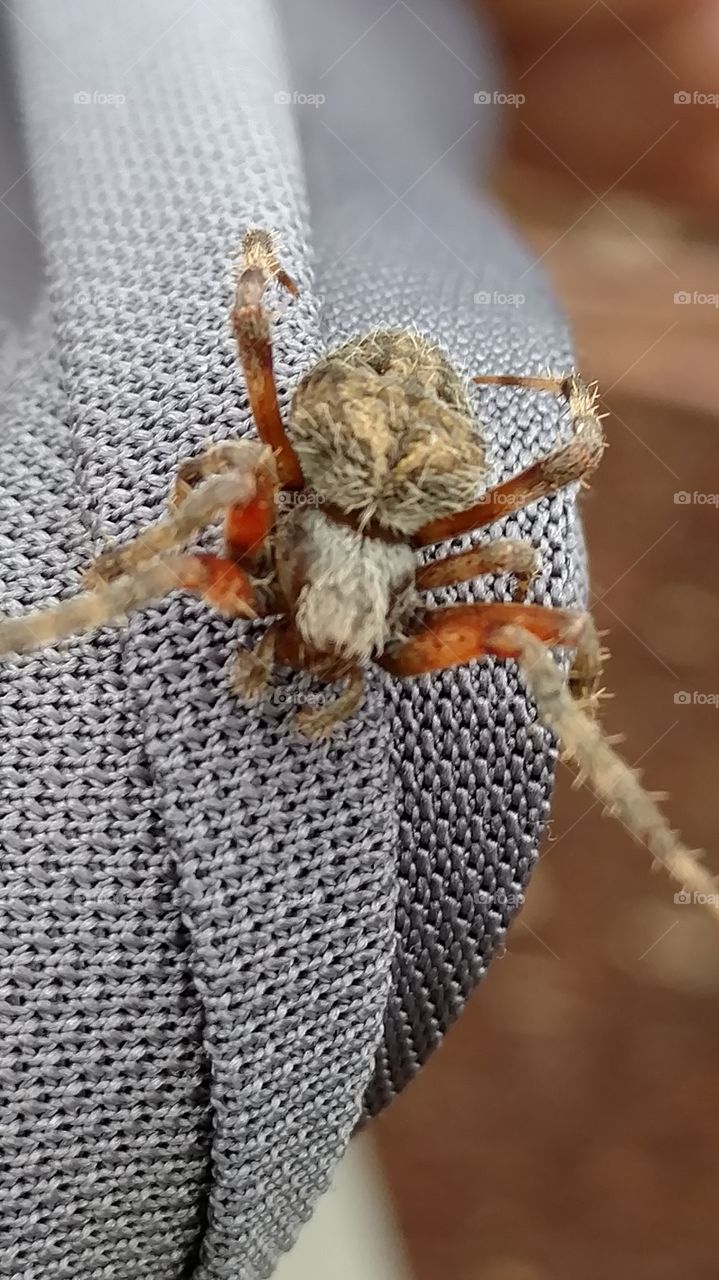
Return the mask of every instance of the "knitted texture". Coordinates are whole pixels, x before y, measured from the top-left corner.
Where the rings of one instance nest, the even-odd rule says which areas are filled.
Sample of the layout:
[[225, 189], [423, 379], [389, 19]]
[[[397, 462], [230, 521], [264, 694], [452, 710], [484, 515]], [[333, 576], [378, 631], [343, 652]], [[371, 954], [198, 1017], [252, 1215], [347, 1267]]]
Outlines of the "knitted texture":
[[[322, 107], [298, 112], [315, 247], [315, 281], [325, 346], [372, 327], [416, 327], [440, 344], [463, 373], [567, 371], [573, 362], [566, 335], [542, 276], [533, 271], [525, 250], [476, 191], [472, 179], [481, 150], [497, 123], [491, 108], [475, 102], [475, 93], [495, 84], [487, 51], [464, 7], [423, 0], [387, 11], [383, 0], [346, 0], [328, 10], [322, 0], [284, 1], [293, 68], [287, 85], [298, 94], [324, 94]], [[393, 716], [390, 766], [399, 819], [396, 937], [391, 989], [366, 1109], [374, 1113], [404, 1086], [442, 1037], [503, 942], [507, 925], [520, 904], [547, 811], [555, 749], [523, 699], [512, 665], [486, 660], [479, 665], [385, 687], [387, 714]], [[508, 477], [567, 437], [570, 428], [563, 406], [551, 396], [504, 389], [470, 392], [487, 444], [492, 483]], [[584, 549], [572, 496], [561, 494], [503, 522], [502, 535], [524, 537], [540, 550], [542, 568], [530, 598], [557, 605], [584, 605]], [[436, 591], [435, 602], [511, 598], [510, 584], [502, 577]], [[485, 533], [455, 540], [427, 553], [428, 560], [485, 540]]]
[[[487, 663], [402, 685], [372, 671], [365, 705], [330, 745], [321, 749], [289, 731], [286, 700], [310, 682], [285, 673], [271, 701], [248, 710], [228, 692], [227, 669], [246, 632], [180, 595], [111, 630], [0, 667], [3, 752], [0, 764], [0, 1091], [2, 1096], [0, 1274], [18, 1280], [248, 1280], [267, 1275], [310, 1211], [361, 1116], [388, 1101], [435, 1045], [498, 948], [530, 870], [547, 807], [553, 751], [507, 665]], [[565, 335], [523, 252], [470, 186], [461, 164], [462, 113], [477, 122], [472, 84], [449, 96], [445, 140], [421, 85], [448, 76], [444, 47], [424, 26], [435, 6], [401, 6], [330, 69], [383, 8], [347, 0], [315, 13], [315, 0], [273, 14], [263, 0], [211, 0], [189, 7], [174, 0], [22, 0], [12, 28], [49, 294], [2, 400], [4, 452], [0, 480], [0, 608], [14, 614], [78, 590], [79, 570], [96, 551], [160, 515], [175, 464], [206, 442], [253, 431], [228, 329], [229, 254], [246, 225], [275, 226], [301, 293], [275, 324], [276, 367], [283, 407], [299, 377], [328, 346], [376, 325], [418, 325], [467, 372], [569, 367]], [[493, 478], [511, 473], [569, 429], [554, 399], [504, 391], [472, 395], [485, 427]], [[562, 496], [506, 522], [543, 553], [536, 599], [576, 602], [582, 555], [572, 504]], [[507, 580], [445, 592], [445, 598], [507, 597]], [[411, 119], [412, 147], [388, 129], [394, 94]], [[449, 4], [443, 40], [469, 42]], [[322, 108], [286, 104], [286, 94], [320, 92]], [[376, 172], [414, 191], [395, 205]], [[502, 303], [497, 289], [524, 294], [521, 306]], [[369, 92], [366, 68], [381, 72]]]

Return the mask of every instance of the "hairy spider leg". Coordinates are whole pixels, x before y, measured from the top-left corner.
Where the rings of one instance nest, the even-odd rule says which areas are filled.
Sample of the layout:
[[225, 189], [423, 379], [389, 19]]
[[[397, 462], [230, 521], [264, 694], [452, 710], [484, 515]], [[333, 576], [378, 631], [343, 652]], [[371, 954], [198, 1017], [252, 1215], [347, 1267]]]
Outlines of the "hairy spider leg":
[[274, 279], [295, 297], [298, 291], [294, 281], [280, 268], [271, 232], [251, 228], [244, 236], [242, 250], [242, 264], [238, 275], [236, 294], [232, 314], [232, 328], [236, 339], [243, 368], [251, 407], [260, 438], [272, 448], [276, 458], [280, 483], [285, 488], [300, 489], [305, 485], [299, 461], [286, 434], [281, 416], [273, 368], [270, 316], [262, 301], [266, 286]]
[[224, 474], [249, 471], [255, 475], [262, 466], [274, 468], [272, 450], [257, 441], [246, 439], [229, 439], [216, 442], [209, 442], [201, 453], [182, 459], [177, 466], [172, 482], [168, 499], [168, 507], [171, 512], [176, 512], [199, 486], [210, 477]]
[[276, 521], [276, 507], [275, 498], [278, 486], [276, 470], [265, 467], [258, 470], [256, 477], [256, 491], [252, 499], [245, 503], [233, 503], [227, 510], [224, 535], [226, 555], [237, 563], [251, 567], [257, 560]]
[[596, 408], [596, 390], [577, 376], [573, 375], [565, 380], [541, 379], [512, 379], [514, 385], [532, 385], [545, 381], [552, 384], [539, 389], [562, 391], [567, 397], [575, 431], [573, 438], [564, 446], [541, 459], [514, 477], [490, 490], [470, 508], [430, 522], [423, 526], [413, 538], [413, 545], [419, 547], [436, 543], [485, 526], [563, 488], [573, 481], [586, 481], [599, 464], [605, 445], [604, 435]]
[[[524, 629], [548, 646], [564, 646], [580, 649], [584, 657], [589, 635], [595, 634], [592, 622], [587, 615], [578, 611], [515, 603], [477, 603], [454, 605], [427, 611], [422, 617], [414, 633], [375, 659], [382, 668], [397, 676], [411, 677], [456, 666], [490, 655], [502, 658], [516, 658], [520, 651], [503, 629], [511, 627]], [[593, 681], [598, 673], [588, 673], [586, 678]]]
[[252, 583], [242, 569], [231, 561], [216, 555], [168, 555], [159, 556], [137, 569], [93, 590], [46, 609], [34, 611], [20, 618], [0, 620], [0, 655], [29, 652], [75, 634], [91, 631], [122, 618], [128, 613], [181, 589], [190, 590], [224, 613], [233, 616], [254, 617], [257, 613]]
[[134, 570], [158, 555], [185, 547], [212, 521], [238, 507], [254, 509], [256, 503], [261, 501], [263, 480], [269, 466], [273, 466], [271, 452], [266, 449], [264, 465], [262, 448], [251, 442], [241, 442], [247, 446], [241, 455], [244, 466], [237, 465], [232, 473], [224, 466], [218, 468], [219, 474], [207, 473], [208, 477], [194, 489], [188, 489], [182, 500], [176, 503], [165, 517], [143, 529], [127, 543], [111, 547], [93, 560], [84, 576], [84, 585], [93, 588]]
[[512, 573], [516, 580], [515, 600], [524, 600], [531, 584], [539, 569], [539, 554], [528, 542], [517, 539], [496, 539], [484, 545], [420, 566], [415, 574], [415, 584], [418, 590], [423, 591], [472, 580], [486, 574]]
[[278, 622], [274, 634], [274, 657], [277, 662], [297, 671], [308, 671], [322, 681], [330, 682], [346, 679], [346, 685], [336, 698], [315, 707], [304, 707], [295, 714], [295, 728], [305, 736], [320, 740], [328, 739], [334, 727], [348, 719], [361, 704], [364, 690], [364, 675], [360, 666], [356, 663], [334, 655], [327, 655], [314, 652], [307, 647], [293, 623], [288, 620]]
[[271, 623], [254, 649], [241, 649], [235, 654], [232, 664], [230, 687], [235, 694], [247, 701], [253, 702], [258, 700], [267, 690], [275, 666], [275, 638], [279, 628], [284, 625], [284, 619], [277, 619]]
[[471, 381], [480, 385], [493, 385], [519, 387], [532, 390], [548, 391], [557, 394], [565, 394], [568, 378], [556, 376], [510, 375], [502, 375], [480, 374], [472, 377]]
[[523, 676], [536, 702], [541, 718], [557, 734], [565, 757], [575, 762], [579, 769], [578, 777], [635, 838], [646, 846], [657, 863], [663, 865], [676, 882], [705, 902], [714, 915], [719, 917], [719, 899], [716, 880], [701, 863], [699, 853], [684, 846], [659, 809], [656, 797], [644, 790], [639, 775], [612, 749], [612, 741], [605, 736], [600, 727], [573, 702], [561, 673], [541, 642], [524, 628], [511, 627], [498, 639], [502, 645], [513, 650]]
[[170, 508], [174, 513], [186, 505], [196, 485], [206, 477], [237, 469], [247, 463], [248, 451], [253, 451], [254, 459], [253, 471], [255, 490], [250, 498], [228, 506], [225, 523], [225, 546], [227, 555], [238, 562], [251, 565], [255, 561], [275, 523], [275, 496], [279, 483], [274, 455], [268, 446], [258, 446], [254, 441], [223, 441], [212, 445], [201, 454], [184, 460], [177, 471], [170, 496]]

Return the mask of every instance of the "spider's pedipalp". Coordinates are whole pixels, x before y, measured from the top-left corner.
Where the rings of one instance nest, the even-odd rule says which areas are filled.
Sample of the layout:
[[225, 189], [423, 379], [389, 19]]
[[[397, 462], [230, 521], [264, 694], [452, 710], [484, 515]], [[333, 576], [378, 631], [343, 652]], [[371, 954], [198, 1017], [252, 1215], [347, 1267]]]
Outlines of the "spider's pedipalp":
[[302, 735], [316, 741], [325, 741], [330, 737], [335, 727], [348, 719], [358, 708], [362, 701], [364, 690], [364, 679], [362, 669], [354, 665], [347, 673], [347, 682], [345, 688], [333, 699], [319, 706], [304, 707], [296, 713], [294, 721], [295, 727]]
[[326, 740], [331, 736], [332, 730], [351, 716], [361, 704], [364, 686], [363, 668], [353, 660], [312, 650], [306, 643], [292, 620], [280, 619], [273, 629], [273, 655], [278, 662], [296, 671], [307, 671], [323, 682], [346, 680], [346, 685], [336, 697], [316, 705], [302, 707], [295, 715], [295, 728], [304, 736], [317, 740]]
[[275, 664], [275, 638], [278, 628], [281, 624], [279, 620], [270, 624], [255, 649], [239, 649], [233, 660], [230, 686], [233, 692], [246, 701], [251, 702], [258, 701], [266, 692]]
[[696, 894], [719, 917], [719, 895], [716, 881], [702, 866], [696, 854], [683, 846], [664, 818], [654, 799], [642, 786], [637, 774], [614, 750], [598, 724], [573, 701], [562, 674], [543, 644], [521, 626], [512, 626], [502, 633], [504, 642], [516, 651], [521, 670], [536, 702], [542, 720], [556, 733], [565, 752], [575, 763], [587, 784], [612, 815], [622, 822], [631, 834], [647, 847], [653, 857], [684, 888]]

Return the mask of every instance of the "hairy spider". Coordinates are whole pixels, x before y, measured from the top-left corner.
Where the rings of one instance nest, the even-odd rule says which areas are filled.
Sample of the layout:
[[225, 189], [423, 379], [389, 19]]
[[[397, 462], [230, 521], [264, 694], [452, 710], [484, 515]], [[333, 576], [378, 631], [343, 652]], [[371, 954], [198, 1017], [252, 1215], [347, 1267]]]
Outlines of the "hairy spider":
[[[490, 655], [517, 660], [546, 723], [553, 728], [595, 792], [682, 884], [715, 900], [713, 880], [671, 832], [655, 803], [591, 718], [603, 656], [590, 614], [523, 602], [539, 563], [534, 549], [522, 540], [501, 538], [425, 565], [417, 562], [416, 550], [485, 526], [576, 481], [586, 482], [601, 458], [605, 443], [596, 406], [596, 389], [578, 377], [478, 375], [474, 382], [530, 388], [565, 396], [574, 430], [570, 442], [478, 498], [486, 472], [484, 450], [462, 380], [441, 350], [415, 332], [378, 330], [330, 352], [305, 374], [295, 390], [286, 429], [282, 421], [273, 373], [270, 315], [262, 299], [273, 281], [295, 296], [298, 288], [280, 266], [271, 233], [253, 228], [245, 234], [231, 319], [260, 442], [225, 441], [180, 464], [171, 493], [169, 514], [128, 543], [100, 554], [86, 574], [87, 593], [48, 609], [0, 622], [0, 654], [20, 653], [102, 625], [178, 588], [193, 591], [227, 616], [273, 618], [255, 651], [238, 654], [233, 674], [233, 689], [248, 699], [262, 696], [275, 663], [346, 685], [333, 701], [298, 712], [295, 726], [306, 735], [321, 739], [356, 710], [362, 698], [363, 666], [372, 660], [397, 677], [412, 677]], [[514, 575], [514, 602], [428, 607], [421, 593], [491, 573]], [[209, 554], [184, 550], [208, 523], [224, 514], [224, 554]], [[575, 656], [567, 684], [548, 651], [553, 646], [569, 647]]]

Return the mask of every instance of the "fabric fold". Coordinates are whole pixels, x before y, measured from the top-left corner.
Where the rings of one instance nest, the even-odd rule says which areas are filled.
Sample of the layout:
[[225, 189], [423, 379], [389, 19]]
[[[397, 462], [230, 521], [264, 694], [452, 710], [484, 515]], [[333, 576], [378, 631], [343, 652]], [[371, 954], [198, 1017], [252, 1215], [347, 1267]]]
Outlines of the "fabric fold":
[[[61, 661], [79, 663], [77, 720], [84, 726], [97, 708], [98, 654], [121, 724], [102, 740], [104, 776], [142, 770], [134, 817], [153, 837], [153, 873], [161, 877], [195, 1012], [177, 1032], [203, 1067], [202, 1081], [184, 1076], [184, 1099], [205, 1142], [187, 1268], [204, 1233], [193, 1275], [213, 1278], [264, 1275], [309, 1213], [359, 1117], [387, 1000], [394, 925], [394, 856], [398, 820], [387, 815], [388, 726], [371, 700], [344, 737], [323, 751], [288, 736], [286, 699], [247, 712], [228, 691], [227, 668], [241, 631], [179, 596], [130, 620], [128, 629], [67, 646]], [[274, 226], [303, 294], [277, 325], [276, 366], [285, 406], [290, 384], [319, 349], [301, 166], [291, 114], [276, 108], [280, 47], [270, 11], [260, 3], [196, 5], [62, 5], [33, 0], [20, 6], [15, 34], [23, 105], [52, 295], [53, 334], [61, 370], [64, 462], [72, 477], [72, 515], [84, 529], [84, 556], [160, 515], [174, 466], [206, 442], [251, 430], [241, 380], [227, 325], [231, 255], [246, 225]], [[156, 1211], [132, 1225], [139, 1191], [113, 1197], [109, 1222], [101, 1201], [86, 1200], [89, 1230], [67, 1244], [74, 1277], [178, 1275], [178, 1247], [161, 1254], [157, 1236], [181, 1215], [186, 1240], [191, 1216], [162, 1174], [166, 1147], [179, 1144], [181, 1128], [165, 1110], [161, 1070], [142, 1112], [157, 1160], [149, 1159], [141, 1128], [126, 1133], [127, 1147], [144, 1149], [146, 1192]], [[91, 939], [75, 956], [77, 982], [92, 974], [99, 998], [88, 1036], [106, 1042], [106, 1020], [123, 1014], [122, 987], [105, 1000], [111, 939], [88, 908]], [[87, 1162], [104, 1121], [103, 1098], [115, 1106], [115, 1055], [99, 1051], [93, 1105], [75, 1109], [70, 1122]], [[155, 913], [141, 922], [127, 914], [115, 877], [104, 868], [117, 926], [138, 967], [157, 946]], [[113, 831], [115, 852], [141, 895], [148, 892], [138, 829], [122, 829], [122, 812]], [[47, 1235], [25, 1243], [38, 1275], [57, 1255], [66, 1225], [61, 1210], [50, 1217]], [[64, 1091], [83, 1094], [85, 1065], [80, 1044], [67, 1051], [56, 1107], [63, 1116]], [[55, 813], [61, 813], [70, 733], [57, 743]], [[63, 1157], [62, 1145], [33, 1195], [51, 1200]], [[150, 1044], [163, 1036], [163, 1009], [146, 989]], [[29, 670], [54, 665], [44, 654], [18, 670], [20, 707]], [[80, 890], [71, 889], [69, 911], [79, 911]], [[83, 842], [92, 847], [94, 827], [90, 815]], [[59, 696], [47, 680], [43, 686], [50, 705]], [[127, 1053], [141, 1053], [129, 1028]], [[199, 1221], [208, 1177], [206, 1223]], [[44, 856], [57, 855], [49, 835]]]
[[[428, 1057], [495, 955], [522, 897], [548, 809], [554, 752], [510, 666], [489, 662], [400, 685], [373, 670], [364, 707], [325, 749], [292, 734], [288, 709], [313, 687], [306, 678], [280, 674], [275, 696], [248, 710], [228, 690], [231, 655], [257, 637], [179, 595], [111, 629], [0, 668], [0, 713], [6, 743], [0, 769], [0, 1007], [5, 1035], [0, 1082], [10, 1105], [6, 1197], [10, 1220], [0, 1274], [30, 1280], [255, 1280], [268, 1274], [311, 1210], [358, 1121], [390, 1100]], [[474, 182], [474, 145], [488, 146], [496, 125], [474, 97], [492, 62], [459, 3], [286, 0], [153, 0], [16, 0], [11, 22], [31, 181], [50, 289], [3, 407], [5, 460], [0, 478], [0, 609], [17, 612], [78, 590], [80, 569], [94, 553], [160, 515], [176, 463], [213, 441], [253, 432], [229, 325], [230, 257], [247, 225], [274, 227], [301, 295], [279, 313], [273, 340], [283, 410], [297, 380], [327, 347], [373, 327], [414, 325], [443, 346], [464, 373], [566, 369], [572, 362], [565, 331], [543, 281]], [[493, 479], [517, 469], [570, 430], [558, 401], [503, 389], [472, 394], [488, 440]], [[543, 554], [534, 598], [565, 605], [583, 599], [583, 547], [571, 495], [562, 495], [506, 523]], [[436, 600], [507, 598], [506, 579], [448, 591]]]

